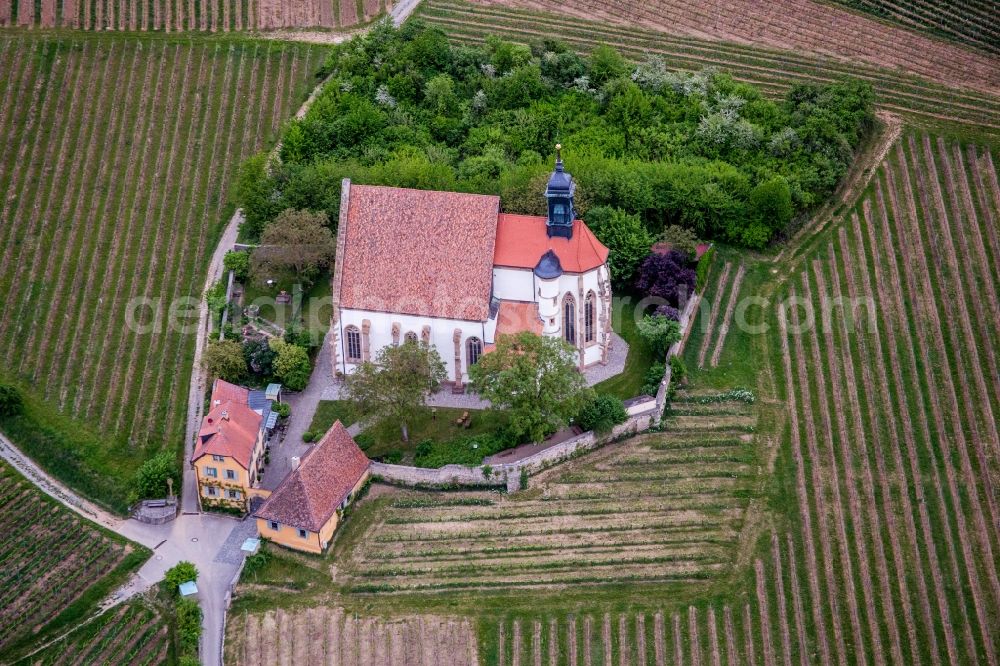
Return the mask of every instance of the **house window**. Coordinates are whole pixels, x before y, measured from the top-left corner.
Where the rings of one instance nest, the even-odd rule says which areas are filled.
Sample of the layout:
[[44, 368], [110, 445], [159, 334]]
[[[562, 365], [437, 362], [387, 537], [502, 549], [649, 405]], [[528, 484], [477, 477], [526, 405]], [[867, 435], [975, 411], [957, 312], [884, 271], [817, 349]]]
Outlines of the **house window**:
[[208, 486], [204, 489], [206, 490], [206, 495], [213, 497], [217, 496], [217, 489], [213, 486]]
[[482, 355], [483, 351], [482, 341], [476, 337], [472, 337], [467, 340], [467, 366], [470, 367], [476, 364]]
[[270, 521], [269, 526], [272, 531], [279, 531], [280, 527], [278, 522], [274, 521]]
[[230, 489], [229, 491], [228, 489], [228, 498], [236, 500], [240, 499], [240, 493], [239, 491]]
[[566, 341], [575, 346], [576, 344], [576, 315], [575, 302], [571, 296], [567, 294], [564, 300], [563, 313], [563, 323], [564, 337]]
[[305, 539], [308, 535], [307, 531], [303, 529], [299, 529], [298, 531], [299, 537]]
[[596, 295], [592, 290], [587, 296], [585, 302], [584, 322], [585, 328], [585, 343], [594, 343], [596, 330], [595, 324], [596, 312]]
[[225, 457], [221, 455], [212, 455], [212, 460], [216, 462], [223, 462], [225, 461]]
[[234, 480], [237, 478], [235, 470], [227, 469], [225, 471], [226, 479], [230, 480]]
[[418, 340], [418, 335], [414, 332], [410, 331], [405, 334], [404, 339], [404, 343], [416, 343]]
[[208, 467], [204, 469], [208, 477], [217, 478], [218, 476], [218, 472], [217, 468], [213, 467]]
[[345, 329], [346, 361], [356, 363], [361, 361], [361, 334], [358, 327], [350, 326]]

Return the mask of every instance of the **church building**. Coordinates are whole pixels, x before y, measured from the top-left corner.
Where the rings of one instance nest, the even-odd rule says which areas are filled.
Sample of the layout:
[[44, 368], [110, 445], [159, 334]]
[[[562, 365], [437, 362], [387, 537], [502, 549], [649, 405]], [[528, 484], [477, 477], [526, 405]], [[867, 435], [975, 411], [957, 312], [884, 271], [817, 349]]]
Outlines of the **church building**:
[[576, 350], [580, 369], [607, 361], [611, 339], [611, 291], [607, 264], [608, 250], [576, 215], [574, 204], [575, 184], [559, 156], [545, 192], [548, 213], [546, 217], [504, 213], [498, 196], [430, 191], [343, 183], [333, 287], [333, 371], [346, 374], [386, 346], [421, 340], [435, 347], [448, 369], [448, 377], [459, 391], [469, 379], [468, 368], [493, 349], [498, 335], [526, 331], [567, 340]]

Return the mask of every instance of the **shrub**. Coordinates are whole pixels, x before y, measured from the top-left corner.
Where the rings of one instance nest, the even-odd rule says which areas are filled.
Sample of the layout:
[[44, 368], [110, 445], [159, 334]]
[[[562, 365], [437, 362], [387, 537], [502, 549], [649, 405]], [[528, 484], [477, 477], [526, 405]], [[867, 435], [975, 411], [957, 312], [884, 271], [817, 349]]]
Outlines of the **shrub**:
[[257, 552], [247, 557], [244, 566], [242, 576], [247, 577], [253, 576], [270, 562], [271, 556], [269, 551], [262, 545]]
[[225, 269], [233, 272], [235, 280], [246, 283], [250, 276], [250, 255], [248, 251], [228, 251], [224, 257], [224, 265]]
[[250, 372], [263, 377], [267, 377], [273, 375], [273, 364], [276, 354], [271, 348], [267, 339], [263, 338], [253, 338], [242, 343], [242, 351], [246, 365]]
[[302, 435], [303, 442], [310, 443], [315, 441], [320, 437], [312, 431], [306, 431]]
[[674, 249], [664, 254], [652, 253], [642, 263], [636, 285], [637, 289], [644, 295], [661, 298], [674, 307], [680, 307], [681, 302], [686, 300], [693, 294], [696, 282], [696, 272], [688, 267], [688, 262], [683, 254]]
[[191, 561], [181, 561], [166, 571], [164, 580], [170, 592], [175, 595], [179, 594], [178, 586], [183, 583], [197, 580], [198, 574], [196, 566]]
[[386, 453], [381, 457], [383, 462], [389, 464], [397, 464], [401, 462], [403, 457], [403, 452], [399, 450], [391, 450]]
[[672, 249], [681, 253], [690, 261], [694, 260], [697, 252], [698, 238], [693, 232], [686, 228], [678, 225], [670, 225], [665, 228], [661, 235], [660, 240]]
[[197, 655], [202, 628], [202, 611], [197, 602], [191, 599], [183, 598], [177, 601], [176, 607], [177, 629], [181, 652], [186, 655]]
[[687, 369], [682, 357], [674, 355], [670, 357], [669, 361], [671, 369], [671, 381], [683, 384], [687, 378]]
[[227, 286], [225, 282], [219, 280], [212, 285], [205, 293], [205, 299], [209, 309], [215, 318], [219, 317], [227, 305], [226, 296]]
[[152, 498], [162, 498], [167, 496], [169, 488], [167, 480], [172, 478], [174, 491], [179, 493], [180, 487], [180, 475], [174, 455], [168, 451], [163, 451], [144, 462], [136, 472], [135, 481], [135, 491], [139, 499]]
[[681, 334], [679, 322], [671, 320], [666, 317], [658, 315], [646, 315], [637, 325], [638, 332], [651, 346], [657, 358], [665, 358], [667, 351], [672, 344], [680, 340]]
[[287, 403], [272, 403], [272, 411], [278, 414], [278, 416], [282, 418], [286, 418], [290, 415], [291, 409], [290, 405]]
[[630, 215], [619, 209], [605, 206], [595, 206], [586, 213], [585, 220], [588, 226], [602, 243], [609, 249], [609, 270], [613, 284], [617, 287], [630, 285], [639, 266], [648, 254], [653, 241], [652, 237], [643, 225], [639, 215]]
[[696, 291], [701, 293], [704, 289], [715, 254], [715, 247], [711, 246], [702, 256], [698, 261], [696, 268]]
[[680, 311], [675, 307], [668, 305], [659, 305], [654, 312], [654, 315], [664, 317], [672, 321], [680, 321]]
[[302, 390], [307, 386], [312, 369], [307, 350], [302, 347], [277, 339], [271, 339], [269, 344], [276, 355], [273, 364], [274, 373], [288, 389], [295, 391]]
[[211, 378], [219, 378], [229, 382], [238, 383], [247, 377], [247, 365], [242, 346], [237, 342], [230, 340], [212, 342], [205, 350], [202, 359], [202, 363]]
[[665, 372], [665, 365], [661, 362], [655, 362], [647, 369], [644, 380], [643, 393], [647, 395], [655, 396], [657, 393]]
[[577, 418], [577, 422], [586, 432], [591, 430], [601, 433], [609, 432], [614, 426], [626, 421], [628, 416], [622, 401], [614, 396], [602, 394], [597, 396], [584, 406]]
[[21, 415], [24, 411], [24, 407], [23, 398], [17, 388], [11, 385], [5, 384], [0, 384], [0, 417], [12, 417]]

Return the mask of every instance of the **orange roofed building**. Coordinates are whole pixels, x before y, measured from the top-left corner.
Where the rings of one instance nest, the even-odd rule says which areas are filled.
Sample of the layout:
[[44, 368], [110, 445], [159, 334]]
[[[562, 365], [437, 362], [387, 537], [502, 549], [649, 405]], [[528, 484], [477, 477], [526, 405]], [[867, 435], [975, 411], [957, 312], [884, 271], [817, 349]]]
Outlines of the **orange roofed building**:
[[321, 440], [307, 451], [298, 466], [288, 474], [254, 514], [260, 535], [286, 547], [313, 553], [321, 553], [326, 549], [339, 523], [341, 513], [354, 498], [368, 480], [370, 462], [338, 419]]
[[558, 157], [546, 191], [547, 216], [534, 216], [503, 213], [499, 197], [343, 183], [333, 287], [333, 334], [331, 338], [334, 372], [348, 374], [384, 347], [418, 339], [436, 347], [456, 388], [467, 382], [469, 367], [494, 346], [498, 335], [527, 331], [564, 339], [575, 348], [580, 369], [607, 362], [611, 343], [611, 290], [607, 264], [608, 250], [575, 214], [575, 184]]
[[246, 509], [251, 489], [257, 486], [263, 468], [268, 418], [271, 414], [270, 403], [260, 391], [254, 391], [217, 379], [214, 383], [208, 412], [203, 419], [191, 461], [197, 473], [199, 495], [203, 506], [216, 506]]

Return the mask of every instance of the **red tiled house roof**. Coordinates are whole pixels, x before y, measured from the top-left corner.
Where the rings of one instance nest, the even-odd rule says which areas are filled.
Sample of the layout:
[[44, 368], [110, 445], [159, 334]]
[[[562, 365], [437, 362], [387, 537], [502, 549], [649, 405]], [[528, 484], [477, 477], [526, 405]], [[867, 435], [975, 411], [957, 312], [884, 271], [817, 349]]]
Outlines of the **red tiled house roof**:
[[205, 455], [220, 455], [232, 457], [245, 469], [249, 469], [252, 455], [262, 423], [262, 417], [246, 405], [230, 399], [223, 400], [216, 404], [214, 390], [213, 392], [212, 408], [204, 418], [192, 458], [192, 463]]
[[481, 195], [350, 184], [346, 213], [342, 211], [337, 241], [345, 246], [337, 251], [342, 265], [336, 268], [343, 278], [333, 298], [344, 308], [484, 322], [488, 318], [492, 283], [492, 271], [499, 202], [499, 197]]
[[249, 401], [249, 390], [245, 388], [225, 381], [221, 379], [216, 379], [213, 384], [211, 399], [211, 404], [213, 407], [217, 404], [229, 400], [242, 404], [247, 405]]
[[557, 256], [564, 271], [571, 273], [580, 273], [595, 269], [606, 262], [609, 251], [581, 220], [575, 220], [571, 239], [548, 236], [546, 217], [509, 214], [501, 214], [498, 221], [494, 257], [494, 265], [506, 267], [533, 269], [548, 250], [552, 250]]
[[303, 458], [298, 468], [289, 473], [254, 515], [258, 518], [312, 531], [319, 532], [367, 471], [370, 462], [338, 419], [325, 435]]

